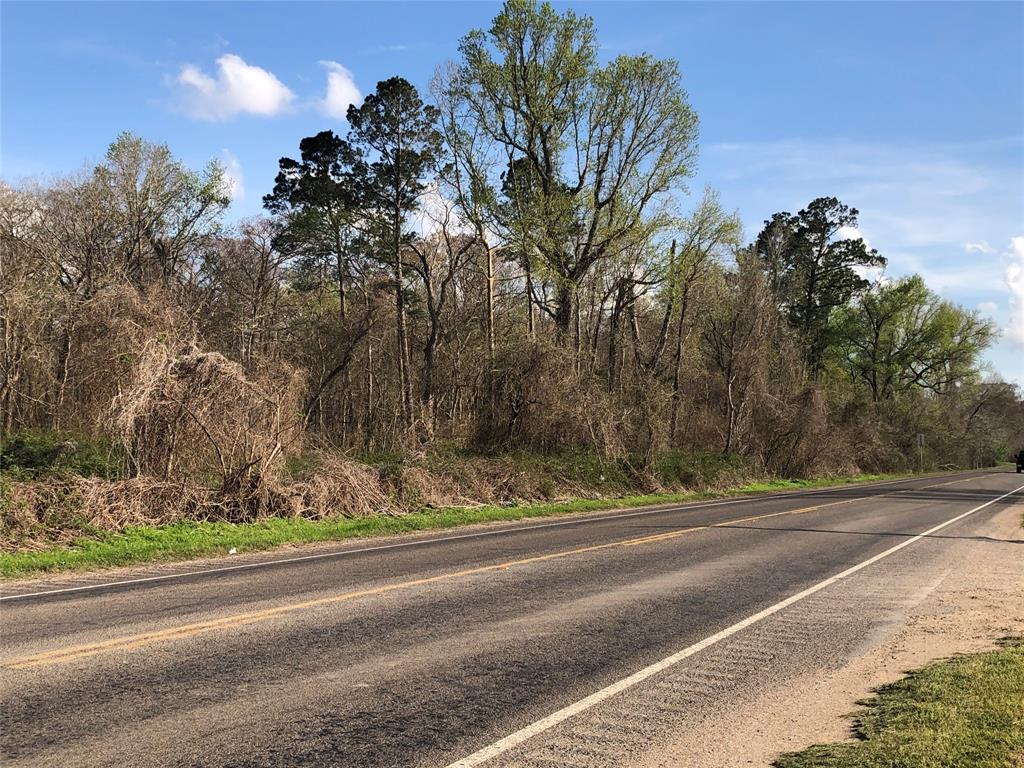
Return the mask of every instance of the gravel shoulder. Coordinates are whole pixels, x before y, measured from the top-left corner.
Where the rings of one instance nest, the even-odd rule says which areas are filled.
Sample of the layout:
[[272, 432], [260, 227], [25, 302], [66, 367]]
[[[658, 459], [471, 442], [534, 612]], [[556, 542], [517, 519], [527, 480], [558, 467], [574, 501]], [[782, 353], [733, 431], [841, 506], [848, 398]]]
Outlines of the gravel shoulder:
[[851, 738], [850, 713], [875, 687], [902, 677], [907, 671], [952, 655], [993, 649], [994, 640], [1007, 635], [1024, 635], [1024, 614], [1021, 610], [1020, 584], [1024, 583], [1024, 530], [1021, 526], [1024, 503], [1003, 509], [976, 532], [978, 536], [958, 541], [950, 553], [949, 567], [937, 579], [919, 590], [916, 604], [907, 609], [902, 620], [895, 619], [877, 631], [837, 669], [785, 681], [777, 687], [762, 690], [743, 707], [716, 714], [696, 728], [682, 732], [632, 763], [640, 768], [745, 768], [770, 765], [780, 753], [802, 749], [816, 743], [840, 741]]

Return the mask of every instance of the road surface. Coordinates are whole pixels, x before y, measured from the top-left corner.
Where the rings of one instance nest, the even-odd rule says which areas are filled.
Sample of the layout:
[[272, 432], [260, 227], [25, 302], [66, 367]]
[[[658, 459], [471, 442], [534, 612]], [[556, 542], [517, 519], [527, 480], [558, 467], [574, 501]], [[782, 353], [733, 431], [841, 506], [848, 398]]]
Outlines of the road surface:
[[706, 728], [712, 712], [740, 705], [751, 689], [834, 667], [899, 614], [903, 605], [949, 567], [952, 542], [976, 534], [987, 519], [1021, 498], [1021, 478], [1011, 470], [924, 477], [887, 483], [470, 529], [177, 566], [5, 585], [0, 603], [2, 616], [0, 753], [5, 766], [454, 766], [627, 766], [682, 729]]

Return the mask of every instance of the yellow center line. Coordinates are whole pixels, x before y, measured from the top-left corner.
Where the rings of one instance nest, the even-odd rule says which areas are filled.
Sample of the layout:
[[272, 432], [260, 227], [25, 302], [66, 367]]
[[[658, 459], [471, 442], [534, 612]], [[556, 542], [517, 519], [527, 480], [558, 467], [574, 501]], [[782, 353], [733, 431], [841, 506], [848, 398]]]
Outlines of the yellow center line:
[[709, 526], [693, 526], [653, 535], [639, 539], [629, 540], [621, 542], [621, 546], [636, 546], [644, 544], [659, 542], [678, 537], [684, 534], [702, 530], [706, 530]]
[[48, 664], [75, 660], [110, 650], [131, 649], [168, 639], [191, 636], [204, 632], [231, 626], [239, 626], [309, 608], [318, 607], [473, 575], [507, 569], [511, 567], [546, 561], [636, 543], [658, 540], [664, 534], [659, 534], [582, 547], [526, 558], [451, 572], [332, 596], [299, 602], [262, 610], [242, 613], [216, 619], [130, 636], [49, 651], [13, 660], [2, 665], [11, 669], [25, 669]]
[[[511, 567], [543, 562], [596, 551], [661, 542], [693, 532], [785, 515], [799, 514], [871, 498], [879, 498], [904, 492], [894, 491], [884, 494], [875, 494], [805, 507], [797, 509], [751, 516], [707, 525], [685, 527], [672, 531], [565, 550], [547, 554], [455, 571], [427, 577], [288, 604], [272, 608], [235, 614], [215, 619], [124, 637], [63, 648], [17, 658], [2, 664], [4, 668], [21, 670], [78, 660], [108, 651], [133, 649], [161, 641], [184, 638], [219, 629], [249, 624], [307, 609], [314, 608], [480, 574], [506, 570]], [[941, 483], [915, 490], [921, 490], [953, 483]]]
[[863, 497], [859, 497], [805, 507], [797, 509], [746, 517], [728, 521], [716, 524], [711, 527], [727, 527], [739, 523], [748, 522], [782, 515], [799, 514], [814, 511], [828, 507], [836, 506], [850, 503], [868, 498], [878, 498], [898, 492]]

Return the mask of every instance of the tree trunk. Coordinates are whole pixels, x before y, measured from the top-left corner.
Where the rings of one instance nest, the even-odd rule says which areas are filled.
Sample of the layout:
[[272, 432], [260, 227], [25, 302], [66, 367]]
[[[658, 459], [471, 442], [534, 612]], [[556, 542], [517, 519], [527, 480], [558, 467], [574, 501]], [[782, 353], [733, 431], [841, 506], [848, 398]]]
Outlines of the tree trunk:
[[733, 392], [734, 376], [729, 375], [727, 381], [727, 431], [724, 449], [724, 453], [727, 454], [731, 453], [734, 436], [736, 416], [736, 409], [734, 401]]
[[427, 422], [431, 431], [435, 428], [435, 405], [434, 374], [436, 351], [439, 337], [440, 319], [432, 301], [428, 295], [429, 323], [429, 329], [423, 349], [423, 367], [420, 393], [421, 403], [424, 409]]
[[536, 337], [535, 332], [535, 323], [532, 276], [531, 270], [528, 258], [524, 258], [523, 263], [525, 274], [525, 289], [527, 305], [527, 329], [529, 341], [534, 341]]
[[493, 371], [495, 356], [494, 307], [494, 274], [493, 251], [490, 247], [486, 247], [486, 299], [485, 303], [487, 348], [489, 370]]
[[582, 338], [581, 329], [581, 307], [580, 302], [576, 301], [574, 309], [573, 351], [574, 365], [574, 370], [577, 377], [581, 376], [581, 342]]
[[411, 392], [408, 359], [407, 328], [404, 307], [404, 285], [401, 243], [401, 220], [399, 207], [395, 207], [393, 218], [394, 236], [394, 263], [396, 319], [397, 361], [400, 395], [400, 413], [403, 427], [408, 428], [412, 422], [412, 413]]
[[56, 431], [60, 431], [62, 427], [62, 414], [68, 378], [72, 348], [73, 325], [65, 328], [64, 339], [58, 358], [57, 380], [58, 388], [53, 417], [53, 427]]
[[615, 391], [618, 383], [620, 363], [619, 346], [619, 341], [621, 333], [620, 324], [626, 293], [626, 287], [624, 281], [620, 280], [615, 288], [615, 299], [611, 311], [609, 322], [607, 364], [608, 388], [609, 392]]
[[689, 286], [685, 286], [681, 297], [679, 318], [676, 345], [673, 356], [673, 379], [671, 405], [670, 428], [669, 434], [670, 440], [674, 443], [677, 437], [678, 416], [681, 400], [681, 382], [682, 360], [686, 335], [685, 324], [688, 307]]
[[[352, 383], [350, 370], [346, 368], [343, 374], [342, 385], [342, 443], [347, 444], [349, 431], [353, 428], [355, 417], [352, 393]], [[341, 251], [341, 240], [336, 230], [335, 239], [337, 252], [336, 257], [337, 278], [339, 297], [339, 319], [340, 329], [343, 334], [347, 328], [347, 303], [345, 273]]]
[[563, 343], [571, 341], [570, 336], [574, 318], [575, 296], [575, 287], [567, 282], [562, 282], [557, 289], [556, 304], [554, 319], [557, 340]]

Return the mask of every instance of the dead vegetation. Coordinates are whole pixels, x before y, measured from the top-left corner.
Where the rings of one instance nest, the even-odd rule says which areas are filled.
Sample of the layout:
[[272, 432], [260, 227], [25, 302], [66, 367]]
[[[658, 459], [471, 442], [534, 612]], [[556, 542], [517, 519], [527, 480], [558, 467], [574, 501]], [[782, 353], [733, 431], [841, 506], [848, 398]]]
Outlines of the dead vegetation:
[[[312, 519], [377, 515], [402, 515], [426, 509], [588, 498], [682, 488], [681, 483], [663, 483], [650, 474], [633, 474], [618, 464], [603, 465], [590, 454], [582, 455], [585, 467], [574, 467], [565, 459], [538, 464], [513, 457], [448, 457], [440, 464], [424, 454], [398, 463], [373, 465], [321, 450], [304, 456], [313, 468], [300, 476], [251, 474], [242, 484], [203, 485], [183, 475], [160, 479], [147, 474], [118, 480], [58, 473], [39, 479], [0, 483], [0, 551], [42, 548], [69, 543], [81, 538], [119, 532], [129, 527], [163, 525], [184, 521], [253, 522], [274, 517], [301, 517]], [[726, 484], [747, 475], [739, 471], [720, 478]]]
[[155, 338], [146, 342], [127, 386], [113, 399], [110, 428], [125, 446], [133, 473], [164, 478], [192, 478], [212, 474], [225, 493], [278, 477], [288, 453], [299, 443], [301, 432], [299, 409], [303, 383], [297, 371], [283, 365], [262, 367], [249, 374], [218, 352], [206, 352], [193, 345], [176, 351], [167, 340]]
[[[378, 176], [357, 179], [385, 159], [355, 133], [345, 139], [328, 130], [300, 141], [298, 159], [283, 158], [262, 218], [225, 225], [226, 193], [222, 168], [188, 169], [163, 146], [123, 133], [91, 170], [43, 185], [0, 186], [0, 546], [6, 549], [68, 542], [78, 536], [185, 520], [250, 521], [274, 517], [399, 514], [422, 508], [615, 495], [711, 486], [749, 479], [992, 464], [1017, 449], [1024, 430], [1024, 404], [1015, 385], [983, 377], [979, 357], [992, 338], [990, 324], [910, 280], [869, 283], [860, 274], [885, 260], [861, 240], [842, 240], [836, 233], [855, 226], [858, 212], [834, 198], [817, 198], [796, 215], [777, 213], [746, 246], [739, 220], [709, 188], [686, 215], [678, 215], [676, 192], [632, 198], [652, 180], [644, 163], [631, 163], [609, 190], [604, 171], [567, 185], [538, 183], [549, 174], [531, 158], [480, 147], [488, 122], [463, 132], [477, 117], [456, 91], [434, 94], [443, 111], [423, 110], [420, 176], [408, 179], [410, 192], [383, 216]], [[689, 130], [661, 137], [680, 155], [673, 174], [693, 162]], [[372, 160], [354, 164], [351, 140]], [[87, 459], [75, 445], [104, 445]], [[582, 203], [596, 193], [604, 214]], [[548, 125], [557, 141], [579, 139]], [[433, 163], [446, 152], [455, 165]]]

